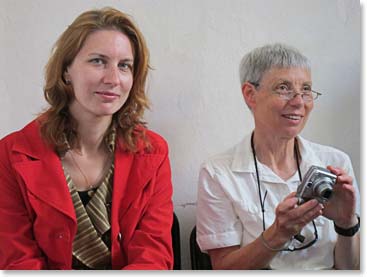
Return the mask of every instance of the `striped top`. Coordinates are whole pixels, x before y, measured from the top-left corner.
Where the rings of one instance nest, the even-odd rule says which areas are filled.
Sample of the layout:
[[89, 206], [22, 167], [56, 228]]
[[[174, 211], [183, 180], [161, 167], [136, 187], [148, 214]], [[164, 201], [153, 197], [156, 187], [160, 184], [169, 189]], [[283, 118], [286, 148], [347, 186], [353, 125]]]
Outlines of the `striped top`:
[[[72, 269], [111, 269], [111, 255], [110, 251], [111, 247], [110, 231], [111, 227], [110, 225], [112, 197], [113, 178], [114, 168], [113, 162], [97, 188], [86, 192], [78, 192], [75, 187], [73, 181], [63, 165], [64, 173], [71, 197], [73, 202], [77, 220], [77, 233], [73, 242], [73, 258]], [[115, 146], [115, 131], [106, 141], [109, 151], [114, 154]], [[81, 197], [82, 193], [85, 196]]]

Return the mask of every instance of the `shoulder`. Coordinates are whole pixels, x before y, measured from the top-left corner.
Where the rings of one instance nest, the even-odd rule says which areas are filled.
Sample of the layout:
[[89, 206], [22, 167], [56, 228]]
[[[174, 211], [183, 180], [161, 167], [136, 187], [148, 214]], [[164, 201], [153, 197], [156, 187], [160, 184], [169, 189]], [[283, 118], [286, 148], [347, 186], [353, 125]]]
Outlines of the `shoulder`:
[[216, 173], [222, 173], [226, 171], [230, 171], [231, 170], [231, 166], [234, 158], [236, 147], [237, 146], [235, 146], [220, 153], [213, 155], [208, 158], [201, 164], [200, 169], [201, 170], [205, 170], [209, 172], [212, 175]]
[[6, 153], [11, 154], [11, 153], [24, 154], [32, 156], [36, 155], [37, 156], [41, 156], [43, 152], [47, 149], [47, 147], [41, 138], [39, 124], [36, 120], [34, 120], [25, 126], [25, 127], [18, 131], [11, 133], [0, 140], [0, 157], [3, 158]]
[[153, 153], [158, 154], [162, 154], [166, 155], [168, 152], [168, 145], [165, 139], [160, 135], [152, 130], [146, 129], [145, 132], [146, 137], [151, 146], [149, 150], [145, 150]]
[[301, 137], [299, 137], [301, 143], [305, 150], [306, 151], [316, 156], [322, 161], [328, 164], [343, 164], [346, 162], [350, 161], [348, 154], [347, 154], [341, 150], [334, 147], [317, 143], [307, 140]]
[[0, 162], [5, 160], [9, 160], [10, 159], [9, 157], [14, 144], [17, 141], [21, 138], [22, 135], [20, 131], [16, 131], [14, 132], [9, 134], [0, 140]]
[[17, 145], [21, 145], [24, 146], [29, 144], [27, 141], [25, 134], [30, 129], [37, 129], [36, 124], [33, 120], [32, 122], [27, 125], [22, 129], [11, 133], [7, 135], [0, 140], [0, 160], [3, 162], [7, 161], [6, 160], [10, 161], [11, 159], [11, 154], [13, 150]]
[[0, 149], [7, 148], [11, 145], [14, 144], [14, 140], [15, 141], [21, 136], [21, 132], [20, 131], [16, 131], [7, 135], [0, 140]]
[[168, 145], [166, 141], [162, 136], [155, 132], [149, 129], [144, 126], [138, 125], [133, 131], [132, 135], [133, 145], [131, 145], [133, 149], [129, 147], [127, 142], [125, 142], [124, 138], [123, 131], [119, 130], [116, 137], [116, 143], [118, 151], [126, 153], [141, 155], [158, 154], [167, 155], [168, 151]]
[[34, 121], [32, 121], [20, 130], [13, 132], [7, 135], [0, 140], [0, 147], [1, 149], [8, 148], [16, 143], [16, 142], [24, 140], [26, 132], [38, 130], [38, 127], [36, 122]]

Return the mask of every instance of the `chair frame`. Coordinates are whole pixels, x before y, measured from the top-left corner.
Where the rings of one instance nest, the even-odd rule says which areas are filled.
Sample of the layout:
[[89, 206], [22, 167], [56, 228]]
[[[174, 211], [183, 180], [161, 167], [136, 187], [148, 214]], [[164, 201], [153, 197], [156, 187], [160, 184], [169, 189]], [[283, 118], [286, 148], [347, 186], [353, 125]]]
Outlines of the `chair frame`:
[[172, 240], [172, 244], [174, 260], [173, 270], [181, 270], [181, 248], [180, 233], [180, 229], [179, 222], [178, 218], [174, 212], [173, 214], [173, 220], [171, 232]]
[[202, 252], [199, 247], [196, 240], [196, 226], [194, 226], [191, 232], [190, 237], [190, 252], [191, 264], [192, 270], [212, 270], [212, 267], [210, 257], [208, 254]]

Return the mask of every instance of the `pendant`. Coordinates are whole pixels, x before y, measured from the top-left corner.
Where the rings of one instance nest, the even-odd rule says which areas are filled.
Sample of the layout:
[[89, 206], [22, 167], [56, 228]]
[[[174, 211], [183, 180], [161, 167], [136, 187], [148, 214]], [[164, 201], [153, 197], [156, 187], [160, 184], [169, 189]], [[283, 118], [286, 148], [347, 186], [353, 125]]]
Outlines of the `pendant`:
[[95, 191], [92, 189], [87, 192], [87, 193], [90, 198], [92, 198], [93, 194], [94, 196]]

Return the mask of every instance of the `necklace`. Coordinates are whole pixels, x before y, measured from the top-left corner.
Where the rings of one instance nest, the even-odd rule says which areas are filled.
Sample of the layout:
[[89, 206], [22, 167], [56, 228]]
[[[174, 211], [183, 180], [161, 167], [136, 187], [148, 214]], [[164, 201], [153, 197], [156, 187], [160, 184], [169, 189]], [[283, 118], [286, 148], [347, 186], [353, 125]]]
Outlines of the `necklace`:
[[84, 180], [87, 185], [87, 191], [93, 190], [96, 186], [98, 182], [96, 181], [100, 180], [100, 179], [104, 173], [107, 167], [110, 163], [109, 160], [111, 155], [109, 153], [106, 157], [104, 163], [104, 165], [100, 173], [93, 184], [90, 183], [86, 175], [77, 162], [73, 154], [72, 150], [70, 150], [70, 155], [73, 162], [75, 166], [78, 170], [82, 176]]

